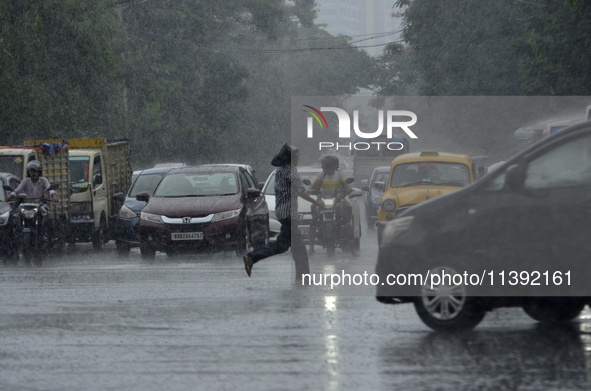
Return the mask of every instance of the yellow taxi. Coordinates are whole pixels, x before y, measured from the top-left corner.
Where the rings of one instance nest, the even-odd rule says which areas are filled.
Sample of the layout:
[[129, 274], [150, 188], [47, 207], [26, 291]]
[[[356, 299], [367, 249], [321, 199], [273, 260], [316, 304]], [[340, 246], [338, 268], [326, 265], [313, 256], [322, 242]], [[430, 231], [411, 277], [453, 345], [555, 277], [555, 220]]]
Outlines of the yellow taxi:
[[398, 156], [391, 162], [389, 178], [386, 182], [378, 182], [373, 185], [384, 190], [377, 216], [378, 241], [380, 241], [382, 224], [391, 220], [401, 211], [419, 203], [457, 190], [475, 181], [477, 177], [475, 165], [470, 155], [430, 151], [431, 152], [409, 153]]

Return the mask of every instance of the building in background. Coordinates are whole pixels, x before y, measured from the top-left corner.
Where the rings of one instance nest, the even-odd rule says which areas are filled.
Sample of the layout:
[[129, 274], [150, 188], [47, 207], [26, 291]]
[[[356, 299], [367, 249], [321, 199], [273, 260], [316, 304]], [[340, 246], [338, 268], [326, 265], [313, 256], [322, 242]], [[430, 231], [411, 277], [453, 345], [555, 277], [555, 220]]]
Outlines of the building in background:
[[391, 42], [400, 40], [400, 34], [402, 18], [397, 16], [399, 9], [394, 7], [394, 0], [317, 0], [318, 15], [316, 23], [320, 25], [325, 25], [325, 29], [332, 35], [345, 35], [351, 37], [351, 41], [354, 45], [364, 49], [369, 54], [373, 56], [381, 55], [385, 45]]

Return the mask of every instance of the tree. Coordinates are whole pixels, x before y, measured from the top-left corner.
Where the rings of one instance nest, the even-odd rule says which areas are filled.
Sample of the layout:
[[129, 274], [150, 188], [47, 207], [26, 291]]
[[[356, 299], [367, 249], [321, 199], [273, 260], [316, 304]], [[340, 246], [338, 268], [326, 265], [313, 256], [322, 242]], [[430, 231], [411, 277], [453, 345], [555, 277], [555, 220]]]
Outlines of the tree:
[[444, 2], [433, 0], [416, 0], [412, 1], [399, 1], [396, 6], [405, 7], [403, 37], [409, 49], [403, 52], [392, 45], [381, 62], [392, 65], [392, 60], [388, 61], [388, 57], [398, 54], [394, 59], [407, 57], [409, 60], [401, 60], [405, 66], [413, 68], [412, 72], [405, 72], [411, 79], [403, 80], [382, 80], [381, 88], [386, 92], [393, 89], [391, 83], [418, 83], [416, 89], [419, 94], [426, 95], [512, 95], [519, 94], [520, 80], [520, 54], [512, 42], [523, 33], [524, 25], [520, 20], [524, 11], [511, 0], [500, 0], [492, 2], [479, 2], [468, 0], [460, 0], [452, 2]]
[[531, 60], [523, 65], [523, 72], [526, 76], [526, 81], [523, 86], [524, 93], [530, 95], [591, 95], [591, 75], [589, 71], [591, 67], [591, 5], [585, 2], [574, 0], [568, 3], [555, 0], [547, 0], [544, 7], [538, 7], [528, 18], [528, 29], [521, 46]]
[[0, 135], [6, 143], [21, 143], [24, 138], [44, 136], [66, 137], [82, 134], [104, 134], [107, 129], [118, 126], [120, 119], [121, 88], [118, 84], [119, 63], [114, 46], [116, 23], [109, 0], [82, 2], [67, 0], [49, 0], [41, 2], [25, 2], [13, 0], [5, 0], [0, 5], [0, 106]]

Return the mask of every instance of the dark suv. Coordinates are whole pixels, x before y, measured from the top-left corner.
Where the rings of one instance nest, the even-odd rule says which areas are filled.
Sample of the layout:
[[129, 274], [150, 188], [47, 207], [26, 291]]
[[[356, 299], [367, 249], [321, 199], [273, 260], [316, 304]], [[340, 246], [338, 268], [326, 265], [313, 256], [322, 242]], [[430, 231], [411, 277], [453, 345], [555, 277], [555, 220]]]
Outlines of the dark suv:
[[531, 146], [476, 182], [458, 191], [430, 200], [408, 209], [384, 226], [376, 269], [383, 285], [377, 284], [377, 300], [386, 304], [413, 303], [421, 320], [432, 329], [444, 331], [473, 328], [482, 320], [486, 312], [499, 307], [521, 306], [529, 316], [540, 322], [567, 322], [577, 317], [586, 305], [591, 304], [591, 263], [589, 259], [591, 247], [591, 121], [568, 128]]

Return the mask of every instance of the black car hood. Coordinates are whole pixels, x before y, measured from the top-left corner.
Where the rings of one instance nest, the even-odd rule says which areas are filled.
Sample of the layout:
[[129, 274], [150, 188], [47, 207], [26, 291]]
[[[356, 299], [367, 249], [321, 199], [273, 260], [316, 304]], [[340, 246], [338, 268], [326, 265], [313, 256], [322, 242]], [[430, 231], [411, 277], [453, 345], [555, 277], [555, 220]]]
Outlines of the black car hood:
[[202, 217], [213, 213], [217, 213], [242, 208], [240, 193], [235, 195], [227, 196], [199, 197], [185, 197], [177, 198], [151, 197], [147, 205], [143, 211], [147, 213], [162, 215], [169, 217]]
[[127, 197], [125, 200], [125, 206], [135, 213], [138, 213], [143, 210], [143, 209], [146, 205], [146, 202], [142, 201], [138, 201], [137, 199], [131, 197]]

